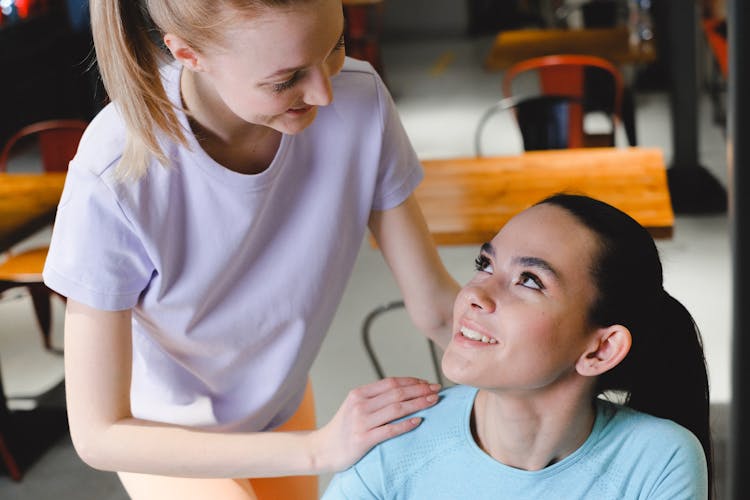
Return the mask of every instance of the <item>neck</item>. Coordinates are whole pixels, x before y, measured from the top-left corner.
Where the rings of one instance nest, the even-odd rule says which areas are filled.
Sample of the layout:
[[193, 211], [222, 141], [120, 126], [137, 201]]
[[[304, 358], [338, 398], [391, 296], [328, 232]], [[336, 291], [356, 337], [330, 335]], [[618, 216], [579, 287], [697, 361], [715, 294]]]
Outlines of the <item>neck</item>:
[[493, 458], [506, 465], [524, 470], [540, 470], [561, 460], [571, 454], [583, 444], [591, 433], [595, 417], [595, 410], [588, 392], [575, 399], [557, 397], [550, 395], [532, 397], [502, 394], [480, 390], [475, 401], [472, 417], [474, 437], [480, 447]]
[[247, 122], [234, 114], [218, 96], [211, 85], [204, 81], [199, 73], [183, 69], [181, 79], [181, 92], [183, 105], [187, 110], [191, 128], [202, 149], [218, 163], [234, 171], [251, 174], [261, 172], [269, 166], [276, 152], [282, 135], [268, 127]]

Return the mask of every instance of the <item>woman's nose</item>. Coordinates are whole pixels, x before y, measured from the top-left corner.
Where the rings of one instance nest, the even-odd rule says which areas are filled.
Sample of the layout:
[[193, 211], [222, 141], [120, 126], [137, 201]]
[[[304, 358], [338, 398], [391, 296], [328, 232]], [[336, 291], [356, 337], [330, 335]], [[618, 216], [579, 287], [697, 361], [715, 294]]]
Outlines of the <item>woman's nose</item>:
[[494, 298], [485, 287], [479, 286], [468, 286], [463, 289], [462, 294], [464, 301], [474, 309], [489, 313], [494, 312], [495, 311], [496, 303]]
[[325, 65], [322, 65], [312, 73], [308, 87], [305, 90], [304, 102], [309, 105], [321, 106], [325, 106], [331, 103], [333, 99], [333, 94], [329, 72]]

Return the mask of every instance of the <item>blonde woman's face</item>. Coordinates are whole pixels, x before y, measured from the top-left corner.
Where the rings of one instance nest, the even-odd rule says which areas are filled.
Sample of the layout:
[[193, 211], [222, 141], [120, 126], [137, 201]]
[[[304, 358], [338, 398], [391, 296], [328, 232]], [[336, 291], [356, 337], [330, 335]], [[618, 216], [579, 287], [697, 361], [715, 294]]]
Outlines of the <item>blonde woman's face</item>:
[[343, 14], [340, 0], [312, 0], [287, 8], [269, 8], [248, 19], [240, 19], [228, 30], [226, 47], [201, 55], [201, 72], [230, 111], [247, 122], [267, 126], [284, 133], [294, 134], [306, 128], [315, 118], [318, 106], [326, 106], [333, 101], [331, 80], [342, 68], [345, 55], [343, 43]]
[[511, 220], [490, 243], [485, 244], [477, 260], [477, 274], [458, 294], [454, 308], [454, 335], [443, 357], [443, 370], [450, 380], [490, 390], [526, 393], [545, 390], [574, 376], [576, 360], [586, 351], [586, 344], [594, 330], [588, 323], [588, 312], [596, 293], [590, 271], [598, 247], [595, 235], [564, 209], [551, 205], [541, 205], [530, 208]]

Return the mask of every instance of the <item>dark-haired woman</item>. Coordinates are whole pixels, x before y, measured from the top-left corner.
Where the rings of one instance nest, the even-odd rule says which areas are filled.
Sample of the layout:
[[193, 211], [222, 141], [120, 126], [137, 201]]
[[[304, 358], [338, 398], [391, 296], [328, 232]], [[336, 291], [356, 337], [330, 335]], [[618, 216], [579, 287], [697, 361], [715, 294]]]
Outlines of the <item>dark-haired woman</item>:
[[[442, 360], [445, 374], [460, 385], [443, 392], [440, 404], [416, 414], [424, 419], [418, 430], [378, 445], [356, 465], [333, 479], [324, 499], [535, 499], [704, 499], [710, 495], [711, 447], [708, 423], [708, 381], [700, 336], [689, 312], [663, 289], [661, 264], [652, 238], [635, 220], [611, 206], [584, 196], [556, 195], [521, 213], [509, 222], [490, 243], [484, 244], [476, 262], [477, 274], [461, 291], [454, 306], [454, 334]], [[619, 404], [600, 397], [619, 393]]]

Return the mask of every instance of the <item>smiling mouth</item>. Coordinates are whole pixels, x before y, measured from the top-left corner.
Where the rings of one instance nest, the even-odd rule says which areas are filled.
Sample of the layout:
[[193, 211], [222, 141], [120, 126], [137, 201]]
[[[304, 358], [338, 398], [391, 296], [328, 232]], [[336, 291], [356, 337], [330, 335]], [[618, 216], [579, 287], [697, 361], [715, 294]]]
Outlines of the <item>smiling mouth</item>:
[[295, 108], [291, 108], [287, 111], [298, 114], [300, 113], [304, 113], [312, 109], [312, 106], [303, 106], [301, 107]]
[[488, 344], [497, 344], [498, 342], [496, 339], [488, 337], [474, 330], [470, 329], [466, 327], [460, 327], [459, 333], [464, 337], [476, 341]]

